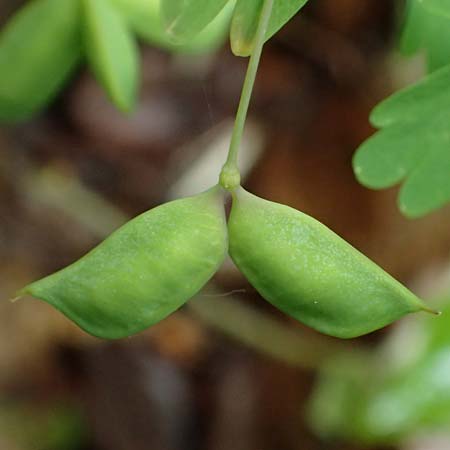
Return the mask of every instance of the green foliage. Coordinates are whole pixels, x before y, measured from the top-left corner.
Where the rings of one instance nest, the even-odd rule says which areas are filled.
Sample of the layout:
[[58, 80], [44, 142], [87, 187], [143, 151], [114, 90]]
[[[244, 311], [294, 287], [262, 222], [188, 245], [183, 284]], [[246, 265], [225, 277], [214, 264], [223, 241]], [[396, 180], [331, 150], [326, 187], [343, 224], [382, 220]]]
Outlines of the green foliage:
[[[166, 24], [167, 31], [177, 42], [187, 42], [199, 33], [216, 17], [226, 4], [227, 0], [220, 0], [213, 2], [206, 0], [161, 0], [162, 13]], [[230, 37], [232, 50], [236, 56], [249, 56], [253, 50], [256, 31], [264, 0], [237, 0], [233, 15]], [[308, 0], [284, 0], [274, 2], [273, 10], [266, 35], [266, 39], [270, 38], [304, 6]]]
[[0, 38], [0, 121], [22, 121], [27, 119], [39, 110], [55, 96], [79, 61], [81, 54], [81, 49], [79, 33], [80, 29], [80, 17], [79, 4], [77, 0], [33, 0], [17, 13], [2, 31]]
[[[88, 432], [83, 412], [65, 405], [55, 405], [47, 417], [42, 418], [42, 410], [36, 413], [33, 423], [35, 434], [27, 434], [26, 439], [34, 439], [30, 444], [30, 449], [37, 445], [37, 440], [41, 446], [47, 450], [79, 450], [86, 443]], [[39, 424], [39, 416], [43, 423]], [[24, 431], [21, 427], [22, 437]]]
[[428, 2], [423, 2], [419, 0], [409, 0], [407, 4], [404, 27], [401, 35], [400, 44], [400, 49], [402, 53], [408, 56], [412, 55], [420, 50], [424, 50], [427, 57], [428, 68], [430, 72], [438, 69], [450, 63], [450, 18], [441, 14], [437, 14], [428, 8]]
[[[259, 18], [263, 4], [263, 0], [238, 0], [236, 6], [232, 21], [231, 32], [231, 44], [234, 54], [241, 56], [247, 56], [252, 53], [254, 46], [254, 41]], [[277, 1], [275, 0], [271, 17], [266, 35], [266, 39], [270, 38], [281, 28], [306, 4], [308, 0], [293, 0]]]
[[186, 42], [194, 37], [203, 30], [208, 24], [212, 22], [224, 7], [228, 0], [217, 0], [213, 1], [207, 0], [162, 0], [161, 5], [161, 12], [166, 28], [167, 33], [176, 41]]
[[389, 188], [403, 181], [398, 200], [399, 207], [403, 214], [411, 218], [420, 217], [445, 205], [450, 199], [450, 179], [447, 174], [450, 163], [450, 134], [448, 133], [450, 120], [450, 67], [445, 67], [450, 61], [450, 18], [436, 13], [450, 12], [446, 6], [450, 2], [444, 1], [423, 2], [419, 0], [411, 0], [408, 4], [407, 18], [402, 37], [401, 47], [404, 53], [411, 54], [422, 48], [427, 51], [429, 68], [433, 73], [414, 85], [395, 93], [376, 107], [371, 114], [371, 123], [381, 130], [362, 144], [355, 155], [353, 163], [356, 176], [361, 183], [369, 188], [380, 189]]
[[450, 120], [450, 66], [430, 75], [420, 82], [395, 94], [377, 106], [372, 113], [371, 120], [374, 125], [383, 128], [379, 132], [362, 144], [354, 158], [354, 170], [359, 181], [368, 187], [378, 189], [390, 187], [406, 179], [401, 189], [399, 197], [399, 205], [402, 212], [409, 217], [419, 217], [442, 206], [450, 200], [450, 179], [447, 174], [450, 161], [450, 135], [448, 131]]
[[8, 440], [12, 439], [19, 444], [21, 449], [28, 450], [34, 449], [57, 450], [76, 450], [81, 448], [87, 439], [87, 432], [81, 411], [69, 405], [57, 403], [36, 405], [29, 402], [13, 402], [8, 399], [2, 399], [0, 410], [0, 429], [2, 433]]
[[407, 56], [415, 54], [421, 47], [423, 38], [423, 11], [420, 4], [415, 0], [407, 0], [404, 12], [404, 23], [400, 38], [400, 51]]
[[214, 274], [225, 258], [227, 247], [227, 240], [224, 211], [219, 189], [215, 188], [200, 195], [167, 203], [140, 215], [120, 228], [97, 247], [74, 264], [23, 289], [22, 294], [30, 294], [51, 304], [89, 333], [102, 338], [114, 339], [131, 335], [151, 326], [176, 310], [199, 291]]
[[214, 20], [209, 23], [203, 30], [191, 39], [186, 42], [180, 43], [174, 42], [172, 37], [167, 34], [160, 13], [160, 0], [111, 0], [119, 10], [138, 37], [148, 43], [168, 50], [174, 53], [184, 53], [193, 54], [210, 52], [215, 50], [222, 44], [227, 33], [232, 12], [234, 8], [234, 0], [229, 1], [223, 9]]
[[[230, 21], [233, 16], [231, 36], [232, 50], [239, 55], [247, 56], [252, 52], [254, 38], [263, 0], [239, 1], [231, 0], [83, 0], [33, 0], [20, 9], [0, 35], [0, 121], [18, 121], [27, 119], [47, 105], [62, 87], [84, 54], [97, 78], [116, 107], [125, 113], [131, 111], [135, 103], [139, 85], [139, 60], [133, 34], [152, 44], [174, 52], [189, 53], [207, 52], [216, 49], [222, 42], [229, 29]], [[308, 0], [287, 0], [275, 2], [266, 38], [272, 37]]]
[[409, 313], [426, 309], [425, 305], [413, 294], [354, 248], [318, 221], [292, 208], [259, 198], [240, 188], [233, 195], [233, 205], [229, 222], [230, 254], [237, 266], [264, 298], [289, 315], [323, 333], [342, 338], [356, 337], [382, 327]]
[[138, 54], [133, 33], [150, 43], [174, 52], [187, 53], [202, 53], [214, 50], [221, 44], [227, 32], [234, 2], [230, 1], [223, 10], [202, 32], [184, 44], [176, 44], [167, 33], [160, 17], [160, 0], [32, 0], [15, 14], [0, 34], [0, 121], [14, 122], [27, 120], [46, 106], [55, 97], [85, 55], [93, 71], [116, 107], [126, 113], [133, 109], [139, 84], [139, 65]]
[[362, 412], [367, 404], [367, 397], [371, 388], [380, 375], [371, 358], [366, 353], [360, 354], [355, 352], [330, 359], [319, 372], [317, 381], [311, 398], [307, 405], [306, 411], [309, 424], [316, 434], [324, 439], [333, 441], [337, 438], [366, 441], [360, 418]]
[[134, 39], [121, 15], [117, 12], [108, 0], [83, 0], [84, 17], [85, 47], [88, 60], [96, 75], [113, 102], [121, 111], [128, 112], [134, 107], [139, 75], [138, 53]]
[[448, 0], [421, 0], [419, 5], [423, 8], [421, 12], [424, 20], [423, 39], [423, 45], [428, 54], [428, 67], [430, 71], [436, 70], [450, 63], [450, 5]]
[[450, 0], [421, 0], [422, 5], [428, 10], [447, 17], [450, 18]]
[[[381, 365], [376, 356], [371, 360], [354, 358], [350, 364], [348, 359], [335, 361], [324, 369], [310, 404], [309, 415], [313, 426], [318, 433], [331, 438], [339, 437], [371, 443], [391, 443], [402, 440], [412, 434], [431, 430], [447, 430], [450, 419], [450, 386], [449, 381], [450, 359], [450, 304], [448, 300], [442, 315], [432, 321], [415, 322], [403, 331], [402, 335], [411, 337], [403, 341], [403, 345], [414, 345], [414, 336], [420, 340], [420, 345], [415, 347], [415, 354], [402, 364], [394, 363]], [[394, 339], [390, 346], [400, 345]]]

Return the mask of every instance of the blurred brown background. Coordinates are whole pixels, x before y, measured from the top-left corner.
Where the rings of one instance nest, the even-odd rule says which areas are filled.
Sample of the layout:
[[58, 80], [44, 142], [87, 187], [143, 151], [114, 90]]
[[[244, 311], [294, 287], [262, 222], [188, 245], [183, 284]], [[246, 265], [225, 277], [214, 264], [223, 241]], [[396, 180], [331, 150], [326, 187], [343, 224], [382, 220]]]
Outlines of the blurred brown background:
[[[311, 432], [303, 413], [315, 379], [315, 368], [336, 349], [376, 345], [389, 330], [347, 343], [325, 338], [280, 314], [260, 298], [228, 262], [214, 280], [216, 290], [230, 295], [206, 293], [203, 298], [219, 300], [225, 308], [219, 315], [195, 302], [141, 335], [113, 343], [90, 338], [47, 305], [32, 299], [8, 302], [18, 288], [77, 259], [125, 219], [183, 192], [198, 178], [212, 176], [203, 168], [227, 132], [237, 104], [247, 61], [231, 55], [227, 44], [218, 54], [186, 59], [142, 45], [143, 83], [139, 107], [129, 119], [116, 112], [90, 74], [81, 70], [47, 112], [27, 124], [0, 128], [0, 299], [0, 441], [0, 450], [353, 450], [361, 447], [354, 443], [323, 441]], [[256, 146], [247, 163], [246, 186], [258, 195], [290, 205], [318, 218], [408, 285], [419, 286], [424, 274], [438, 272], [446, 263], [450, 246], [450, 209], [444, 209], [421, 220], [407, 221], [397, 212], [394, 190], [373, 193], [358, 185], [351, 170], [351, 157], [358, 145], [372, 133], [367, 117], [372, 107], [395, 88], [401, 79], [418, 77], [421, 69], [392, 59], [398, 4], [393, 0], [314, 0], [266, 46], [250, 115], [248, 147]], [[0, 9], [1, 23], [17, 7], [18, 1], [3, 0]], [[278, 346], [269, 342], [274, 325], [284, 330]], [[234, 296], [246, 310], [233, 309]], [[421, 448], [417, 442], [402, 444], [404, 448]], [[448, 441], [435, 448], [450, 448]]]

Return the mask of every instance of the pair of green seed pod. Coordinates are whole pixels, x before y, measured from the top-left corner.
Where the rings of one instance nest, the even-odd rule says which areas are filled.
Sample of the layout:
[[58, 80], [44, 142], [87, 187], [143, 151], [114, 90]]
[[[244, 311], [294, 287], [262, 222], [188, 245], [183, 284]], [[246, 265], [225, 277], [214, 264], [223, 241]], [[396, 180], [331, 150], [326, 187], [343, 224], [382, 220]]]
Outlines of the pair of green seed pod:
[[140, 215], [126, 224], [81, 259], [64, 269], [24, 288], [19, 295], [30, 294], [51, 304], [89, 333], [102, 338], [120, 338], [137, 333], [165, 318], [200, 291], [222, 264], [228, 252], [237, 266], [263, 297], [284, 312], [323, 333], [342, 338], [351, 338], [371, 332], [388, 324], [408, 313], [429, 309], [422, 301], [393, 278], [317, 220], [289, 207], [259, 198], [240, 187], [232, 192], [233, 204], [227, 227], [223, 203], [225, 192], [219, 185], [201, 194], [167, 203]]

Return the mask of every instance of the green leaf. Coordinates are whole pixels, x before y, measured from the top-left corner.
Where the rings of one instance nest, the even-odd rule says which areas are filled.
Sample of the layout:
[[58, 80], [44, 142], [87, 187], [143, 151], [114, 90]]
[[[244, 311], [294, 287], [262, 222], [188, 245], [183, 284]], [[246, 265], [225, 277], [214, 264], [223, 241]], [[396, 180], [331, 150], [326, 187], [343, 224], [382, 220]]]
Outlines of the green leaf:
[[[334, 374], [330, 374], [322, 379], [314, 395], [314, 402], [311, 409], [315, 428], [323, 434], [328, 434], [329, 439], [339, 437], [369, 444], [394, 444], [414, 434], [423, 433], [432, 429], [446, 431], [450, 417], [450, 392], [448, 380], [448, 374], [450, 366], [450, 350], [447, 346], [440, 351], [425, 355], [416, 363], [385, 377], [381, 374], [362, 374], [358, 377], [343, 370], [339, 377]], [[343, 412], [340, 416], [332, 411], [332, 408]], [[318, 406], [322, 407], [322, 415], [318, 414]], [[328, 395], [328, 406], [325, 395]]]
[[[401, 189], [399, 197], [399, 207], [404, 214], [409, 217], [419, 217], [443, 206], [450, 200], [450, 182], [449, 178], [450, 170], [450, 136], [449, 129], [450, 113], [445, 116], [446, 123], [441, 131], [440, 136], [435, 145], [428, 149], [427, 155], [420, 162], [404, 183]], [[430, 129], [430, 134], [434, 131]]]
[[423, 7], [427, 9], [428, 11], [445, 16], [449, 18], [450, 18], [450, 0], [419, 0]]
[[[413, 434], [424, 434], [430, 430], [447, 432], [450, 418], [450, 385], [449, 381], [450, 359], [450, 307], [448, 300], [442, 315], [431, 320], [409, 322], [398, 336], [392, 336], [383, 349], [375, 358], [362, 360], [359, 366], [340, 358], [333, 366], [327, 365], [323, 370], [316, 386], [309, 407], [309, 414], [312, 424], [316, 431], [331, 438], [337, 437], [365, 442], [366, 444], [385, 443], [391, 444], [409, 437]], [[406, 349], [410, 356], [398, 363], [398, 352], [401, 345], [414, 346], [413, 351]], [[383, 364], [380, 364], [379, 354], [383, 355]]]
[[[263, 0], [238, 0], [232, 21], [231, 32], [231, 44], [233, 53], [238, 56], [249, 56], [253, 50], [253, 44], [263, 4]], [[270, 38], [302, 8], [306, 4], [308, 0], [275, 0], [272, 13], [266, 36], [266, 40]]]
[[108, 0], [84, 0], [85, 38], [86, 51], [88, 60], [96, 76], [115, 105], [124, 112], [128, 112], [135, 106], [138, 83], [139, 69], [138, 51], [134, 39], [122, 17]]
[[399, 46], [401, 53], [407, 56], [411, 56], [421, 49], [423, 41], [423, 12], [420, 4], [415, 0], [407, 0], [405, 8], [404, 21], [403, 28], [401, 33]]
[[441, 68], [450, 63], [450, 18], [431, 14], [427, 14], [423, 13], [428, 16], [427, 28], [425, 29], [424, 46], [427, 52], [428, 58], [428, 70], [432, 72]]
[[235, 0], [229, 0], [222, 10], [213, 21], [209, 24], [197, 35], [185, 43], [180, 44], [175, 42], [167, 33], [160, 14], [160, 0], [112, 0], [114, 4], [127, 21], [129, 25], [141, 39], [151, 44], [176, 53], [194, 54], [211, 52], [217, 49], [225, 41], [229, 28], [230, 19], [234, 8]]
[[[374, 365], [370, 353], [349, 352], [331, 359], [322, 367], [318, 374], [318, 378], [307, 406], [307, 418], [310, 426], [318, 436], [330, 440], [340, 437], [349, 438], [353, 441], [361, 439], [361, 435], [365, 432], [361, 418], [367, 403], [367, 398], [373, 385], [379, 382], [378, 367]], [[375, 379], [373, 383], [367, 383], [368, 377]]]
[[405, 122], [416, 121], [427, 118], [434, 113], [450, 107], [450, 65], [426, 77], [417, 83], [401, 90], [395, 93], [375, 107], [371, 114], [370, 120], [372, 124], [378, 127], [386, 127], [401, 122]]
[[228, 0], [161, 0], [161, 13], [166, 27], [166, 31], [175, 41], [184, 42], [188, 41], [200, 33], [207, 25], [211, 23], [224, 7]]
[[401, 124], [399, 125], [385, 129], [377, 133], [362, 144], [355, 155], [353, 162], [355, 173], [360, 183], [370, 188], [377, 189], [382, 189], [390, 187], [402, 181], [411, 171], [424, 154], [423, 142], [429, 136], [426, 134], [418, 136], [422, 139], [417, 141], [415, 124]]
[[[450, 417], [450, 386], [448, 377], [450, 366], [450, 340], [449, 327], [450, 309], [447, 301], [442, 315], [432, 320], [422, 321], [411, 323], [410, 328], [403, 329], [403, 343], [411, 343], [411, 338], [421, 342], [413, 357], [405, 364], [395, 365], [384, 377], [373, 390], [363, 411], [359, 414], [366, 426], [366, 430], [370, 433], [371, 440], [388, 440], [395, 436], [400, 440], [413, 433], [425, 432], [429, 430], [447, 430]], [[390, 344], [398, 345], [394, 338]]]
[[2, 31], [0, 37], [0, 121], [24, 121], [47, 105], [62, 86], [80, 59], [81, 53], [79, 34], [80, 26], [80, 17], [77, 0], [34, 0], [18, 11]]
[[355, 174], [361, 183], [369, 188], [380, 189], [390, 187], [406, 179], [399, 196], [399, 207], [406, 216], [414, 218], [422, 216], [442, 206], [450, 200], [450, 79], [450, 65], [430, 75], [420, 82], [397, 93], [384, 101], [373, 110], [371, 122], [382, 129], [361, 145], [354, 157], [353, 163]]
[[450, 63], [450, 17], [438, 14], [429, 8], [429, 0], [424, 1], [420, 0], [408, 0], [406, 11], [406, 18], [400, 42], [400, 49], [402, 53], [409, 56], [423, 49], [427, 55], [428, 69], [431, 72], [440, 68]]

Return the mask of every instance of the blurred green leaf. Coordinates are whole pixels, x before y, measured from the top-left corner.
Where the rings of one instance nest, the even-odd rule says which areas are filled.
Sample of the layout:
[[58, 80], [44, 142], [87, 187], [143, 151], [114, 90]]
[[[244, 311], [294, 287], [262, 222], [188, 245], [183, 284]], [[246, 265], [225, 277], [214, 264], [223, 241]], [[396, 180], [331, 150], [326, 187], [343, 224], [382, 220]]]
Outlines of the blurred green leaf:
[[406, 216], [414, 218], [422, 216], [446, 204], [450, 199], [450, 133], [449, 129], [450, 119], [450, 67], [446, 67], [430, 75], [420, 82], [396, 93], [378, 105], [373, 111], [371, 117], [372, 124], [383, 128], [360, 146], [354, 157], [353, 164], [355, 173], [360, 183], [370, 188], [379, 189], [388, 188], [406, 179], [399, 194], [399, 207]]
[[450, 106], [450, 65], [426, 77], [417, 83], [401, 90], [395, 93], [375, 107], [371, 114], [370, 119], [371, 123], [377, 127], [385, 127], [397, 124], [401, 122], [406, 122], [421, 121], [426, 119], [436, 112], [440, 112]]
[[2, 399], [0, 406], [0, 431], [2, 435], [17, 442], [22, 449], [65, 450], [77, 450], [86, 444], [87, 432], [85, 421], [81, 413], [77, 408], [67, 405], [58, 403], [52, 404], [41, 404], [37, 405], [30, 402], [26, 403]]
[[450, 347], [450, 295], [448, 295], [438, 301], [441, 306], [441, 311], [440, 315], [431, 320], [420, 321], [424, 330], [424, 334], [427, 336], [426, 343], [423, 352], [431, 353], [435, 351], [439, 351], [443, 348]]
[[193, 54], [210, 52], [215, 50], [225, 41], [228, 30], [232, 12], [234, 8], [235, 0], [229, 0], [222, 10], [213, 21], [209, 24], [197, 35], [185, 43], [180, 44], [176, 43], [168, 36], [161, 18], [160, 9], [160, 0], [112, 0], [114, 4], [126, 19], [130, 26], [136, 33], [141, 38], [149, 43], [176, 53], [182, 53]]
[[447, 346], [439, 351], [426, 355], [415, 364], [402, 370], [383, 382], [370, 397], [366, 407], [360, 414], [365, 432], [365, 437], [371, 441], [396, 441], [406, 437], [419, 429], [430, 429], [447, 428], [450, 418], [450, 348]]
[[400, 38], [399, 46], [401, 53], [407, 56], [413, 55], [421, 48], [423, 40], [423, 16], [421, 6], [416, 0], [407, 0], [404, 11], [404, 21]]
[[450, 18], [450, 0], [419, 0], [422, 5], [428, 10], [435, 13], [443, 15], [449, 18]]
[[430, 0], [408, 0], [405, 11], [405, 20], [400, 42], [400, 51], [405, 55], [409, 56], [420, 50], [424, 50], [427, 56], [427, 60], [428, 68], [430, 72], [434, 71], [450, 63], [450, 16], [439, 15], [429, 9], [429, 4]]
[[376, 355], [371, 362], [361, 360], [361, 364], [350, 364], [343, 359], [332, 367], [324, 368], [309, 405], [309, 415], [312, 427], [324, 437], [337, 437], [361, 441], [367, 444], [384, 443], [393, 444], [417, 433], [433, 430], [447, 430], [450, 422], [450, 301], [447, 302], [442, 315], [432, 320], [411, 321], [409, 329], [404, 329], [401, 338], [403, 344], [414, 343], [415, 336], [419, 335], [423, 341], [421, 350], [406, 364], [393, 366]]
[[83, 0], [85, 27], [85, 45], [88, 60], [96, 76], [117, 108], [124, 112], [128, 112], [135, 106], [138, 85], [139, 69], [138, 51], [134, 39], [121, 15], [108, 0]]
[[[264, 0], [238, 0], [236, 6], [232, 21], [230, 37], [232, 50], [235, 55], [240, 56], [249, 56], [253, 50], [253, 44]], [[266, 40], [273, 36], [284, 25], [306, 4], [308, 0], [288, 0], [276, 1], [274, 3], [271, 17], [266, 36]]]
[[446, 17], [428, 14], [424, 11], [424, 16], [428, 17], [427, 27], [425, 28], [424, 47], [427, 53], [428, 69], [430, 73], [441, 68], [449, 64], [450, 62], [450, 19]]
[[81, 53], [79, 33], [80, 29], [80, 16], [77, 0], [34, 0], [18, 11], [1, 32], [0, 39], [0, 120], [7, 121], [20, 121], [25, 120], [49, 103], [56, 94], [73, 70], [80, 59]]
[[161, 0], [161, 13], [165, 25], [165, 29], [168, 35], [172, 37], [175, 41], [182, 42], [186, 42], [198, 35], [207, 25], [211, 23], [224, 7], [228, 0]]
[[367, 379], [371, 377], [375, 377], [377, 373], [368, 354], [353, 355], [349, 353], [328, 362], [322, 369], [307, 407], [307, 419], [315, 433], [324, 439], [349, 438], [354, 439], [360, 435], [358, 415], [367, 403], [368, 388]]
[[[228, 0], [217, 0], [213, 2], [206, 0], [161, 0], [162, 15], [166, 24], [167, 33], [182, 42], [186, 42], [195, 36], [217, 16]], [[253, 48], [253, 42], [264, 0], [237, 0], [232, 22], [230, 35], [232, 50], [237, 56], [249, 56]], [[273, 10], [266, 37], [268, 40], [306, 4], [308, 0], [284, 0], [274, 2]]]

